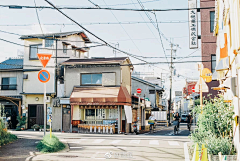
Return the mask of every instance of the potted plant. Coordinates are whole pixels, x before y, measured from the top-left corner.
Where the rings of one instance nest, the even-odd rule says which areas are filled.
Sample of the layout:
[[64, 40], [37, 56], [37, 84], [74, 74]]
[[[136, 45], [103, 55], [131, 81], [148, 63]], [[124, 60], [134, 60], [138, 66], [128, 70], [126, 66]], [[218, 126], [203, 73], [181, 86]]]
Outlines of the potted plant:
[[44, 125], [40, 125], [40, 127], [39, 131], [43, 131], [44, 127]]
[[17, 116], [18, 123], [17, 126], [16, 130], [19, 131], [20, 130], [24, 130], [26, 123], [26, 117], [21, 116]]
[[232, 134], [234, 134], [233, 127], [234, 120], [233, 117], [234, 115], [233, 108], [234, 107], [223, 101], [225, 100], [221, 96], [218, 98], [211, 99], [209, 100], [205, 100], [204, 103], [203, 110], [198, 106], [194, 108], [192, 114], [193, 112], [194, 116], [198, 116], [197, 127], [191, 134], [190, 136], [193, 142], [198, 144], [201, 147], [202, 144], [206, 145], [209, 160], [213, 161], [217, 160], [218, 161], [219, 159], [219, 153], [226, 156], [229, 161], [235, 161], [236, 155], [235, 150], [233, 144], [233, 138]]
[[40, 127], [38, 124], [34, 124], [31, 128], [35, 130], [33, 131], [37, 131], [41, 128]]

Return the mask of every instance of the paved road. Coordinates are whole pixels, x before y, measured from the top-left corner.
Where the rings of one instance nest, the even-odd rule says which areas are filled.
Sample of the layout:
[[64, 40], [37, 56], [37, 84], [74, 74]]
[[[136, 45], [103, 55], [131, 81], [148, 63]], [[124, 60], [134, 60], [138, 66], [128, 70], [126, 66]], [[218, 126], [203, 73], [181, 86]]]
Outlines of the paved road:
[[115, 135], [93, 134], [62, 133], [54, 133], [58, 138], [69, 145], [69, 150], [64, 152], [47, 154], [36, 155], [36, 146], [38, 142], [43, 136], [43, 132], [25, 131], [14, 131], [12, 132], [21, 138], [17, 142], [1, 147], [0, 148], [0, 160], [14, 161], [17, 160], [59, 160], [59, 161], [74, 160], [80, 161], [81, 160], [87, 161], [98, 160], [104, 160], [108, 158], [107, 160], [124, 160], [153, 161], [157, 160], [162, 161], [185, 161], [184, 150], [184, 144], [190, 141], [187, 136], [189, 132], [182, 125], [181, 130], [179, 135], [171, 135], [174, 127], [159, 127], [156, 129], [161, 130], [156, 133], [151, 134], [135, 135]]
[[[136, 160], [143, 161], [148, 160], [152, 161], [156, 160], [171, 161], [184, 161], [184, 143], [189, 141], [188, 137], [182, 136], [161, 136], [139, 135], [110, 135], [88, 134], [75, 134], [59, 133], [55, 133], [61, 140], [69, 145], [69, 151], [65, 152], [48, 154], [36, 155], [32, 152], [36, 151], [35, 147], [38, 139], [42, 138], [43, 133], [39, 132], [14, 132], [15, 135], [21, 136], [23, 141], [25, 140], [25, 144], [21, 145], [17, 142], [0, 148], [1, 153], [3, 153], [1, 160], [22, 160], [26, 159], [27, 160], [57, 160], [61, 161], [70, 160], [82, 160], [87, 161], [103, 159], [110, 158], [107, 160]], [[15, 149], [11, 149], [12, 145], [16, 147]], [[22, 150], [17, 149], [18, 147]], [[15, 150], [18, 151], [16, 154]]]

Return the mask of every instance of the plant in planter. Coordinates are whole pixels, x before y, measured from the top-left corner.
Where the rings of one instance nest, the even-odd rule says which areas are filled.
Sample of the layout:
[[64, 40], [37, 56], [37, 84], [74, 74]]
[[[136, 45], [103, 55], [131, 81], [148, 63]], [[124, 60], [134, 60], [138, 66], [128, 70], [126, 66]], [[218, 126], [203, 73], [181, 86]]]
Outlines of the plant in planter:
[[195, 130], [191, 135], [191, 139], [192, 139], [194, 143], [198, 143], [200, 145], [205, 144], [208, 150], [208, 154], [212, 156], [216, 154], [217, 156], [220, 151], [223, 155], [234, 155], [234, 148], [232, 143], [233, 135], [232, 137], [233, 131], [233, 120], [234, 122], [233, 115], [234, 115], [233, 108], [232, 106], [229, 106], [229, 104], [224, 102], [224, 100], [221, 96], [220, 98], [215, 98], [208, 101], [206, 100], [204, 101], [204, 105], [202, 115], [200, 107], [196, 107], [193, 109], [193, 113], [198, 116], [197, 128]]
[[26, 122], [26, 117], [21, 116], [17, 116], [18, 123], [17, 126], [16, 130], [18, 131], [19, 130], [24, 130]]
[[33, 131], [37, 131], [41, 128], [40, 127], [38, 124], [34, 124], [31, 128], [35, 130]]

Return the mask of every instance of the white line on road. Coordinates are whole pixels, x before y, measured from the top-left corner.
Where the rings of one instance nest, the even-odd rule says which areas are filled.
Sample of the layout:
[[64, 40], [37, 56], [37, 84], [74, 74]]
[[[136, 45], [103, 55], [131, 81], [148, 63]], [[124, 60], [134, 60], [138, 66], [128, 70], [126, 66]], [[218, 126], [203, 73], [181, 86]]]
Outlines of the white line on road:
[[113, 148], [119, 149], [117, 148], [122, 149], [126, 149], [128, 147], [118, 147], [104, 146], [95, 146], [90, 148], [98, 149], [96, 148], [104, 149], [115, 149]]
[[115, 140], [110, 143], [111, 144], [116, 144], [122, 141], [123, 140]]
[[151, 140], [150, 139], [149, 144], [154, 145], [159, 145], [159, 144], [158, 140]]
[[189, 143], [187, 142], [185, 143], [184, 144], [184, 151], [185, 157], [185, 161], [190, 161], [188, 150], [187, 144]]
[[82, 149], [82, 147], [70, 147], [70, 149]]
[[130, 144], [139, 144], [140, 142], [140, 140], [132, 140], [131, 139]]
[[106, 139], [96, 139], [96, 141], [95, 139], [93, 143], [100, 143], [104, 141]]
[[169, 145], [173, 146], [177, 145], [175, 146], [179, 146], [179, 143], [175, 141], [168, 141]]

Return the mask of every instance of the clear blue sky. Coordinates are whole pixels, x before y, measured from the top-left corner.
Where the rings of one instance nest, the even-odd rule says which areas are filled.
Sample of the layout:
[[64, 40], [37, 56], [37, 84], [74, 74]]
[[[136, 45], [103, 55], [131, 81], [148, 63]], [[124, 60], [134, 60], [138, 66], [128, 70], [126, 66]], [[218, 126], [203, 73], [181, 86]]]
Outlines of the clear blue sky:
[[[122, 26], [118, 24], [104, 25], [90, 25], [85, 23], [104, 22], [119, 22], [137, 21], [141, 22], [149, 20], [144, 12], [117, 11], [93, 10], [64, 10], [68, 15], [78, 22], [84, 24], [84, 26], [98, 36], [110, 43], [119, 43], [119, 48], [136, 55], [147, 56], [164, 56], [164, 54], [157, 31], [152, 24], [127, 24]], [[23, 24], [33, 24], [30, 26], [13, 26], [15, 27], [0, 26], [0, 30], [22, 34], [37, 34], [41, 33], [37, 18], [35, 9], [24, 9], [16, 10], [5, 8], [0, 8], [0, 25]], [[159, 26], [160, 30], [166, 37], [173, 39], [174, 43], [179, 44], [181, 48], [177, 50], [176, 55], [178, 57], [184, 57], [195, 51], [194, 49], [189, 49], [188, 26], [188, 22], [183, 23], [160, 23]], [[157, 1], [144, 3], [145, 8], [150, 9], [154, 8], [159, 9], [182, 8], [188, 8], [188, 0], [155, 0]], [[56, 23], [67, 24], [72, 23], [55, 10], [43, 9], [42, 10], [38, 9], [38, 13], [42, 24]], [[123, 0], [119, 1], [107, 0], [90, 0], [101, 7], [107, 7], [106, 4], [110, 7], [123, 8], [141, 8], [137, 0]], [[166, 12], [156, 12], [158, 21], [162, 22], [167, 21], [188, 21], [188, 11], [168, 11]], [[23, 51], [23, 47], [0, 41], [0, 60], [3, 61], [7, 57], [12, 57], [17, 56], [17, 50]], [[184, 64], [175, 64], [176, 73], [183, 75], [188, 78], [198, 78], [198, 73], [195, 66], [196, 63], [186, 63]], [[64, 6], [95, 7], [87, 0], [51, 0], [51, 2], [58, 6]], [[81, 30], [77, 25], [66, 25], [54, 26], [42, 25], [44, 33], [55, 32], [61, 32]], [[159, 68], [169, 69], [167, 64], [161, 64], [154, 67], [150, 66], [134, 66], [135, 71], [154, 72], [155, 76], [160, 76], [161, 72], [166, 73], [170, 73]], [[106, 47], [90, 48], [90, 57], [109, 57], [113, 56], [113, 49]], [[1, 0], [1, 5], [29, 5], [34, 6], [34, 1], [24, 0]], [[175, 76], [173, 80], [173, 91], [182, 89], [185, 84], [185, 78]], [[19, 43], [23, 43], [18, 36], [6, 34], [0, 32], [0, 37], [7, 40]], [[165, 86], [168, 91], [169, 89], [169, 79], [165, 73]], [[199, 50], [192, 55], [196, 56], [201, 56], [201, 45], [199, 40]], [[170, 49], [169, 43], [163, 38], [164, 49]], [[180, 60], [183, 61], [195, 61], [202, 59], [199, 57]], [[43, 0], [36, 0], [37, 5], [49, 5]], [[157, 61], [161, 61], [166, 62], [166, 59], [144, 59], [150, 62]], [[98, 40], [88, 34], [87, 34], [93, 42]], [[139, 61], [130, 57], [131, 61], [134, 63], [138, 63]], [[154, 21], [155, 21], [154, 15], [150, 12], [149, 14]], [[127, 56], [118, 52], [117, 56]], [[165, 50], [168, 57], [170, 54], [169, 50]], [[141, 2], [152, 1], [150, 0], [141, 0]], [[123, 5], [128, 3], [135, 3], [137, 4]]]

